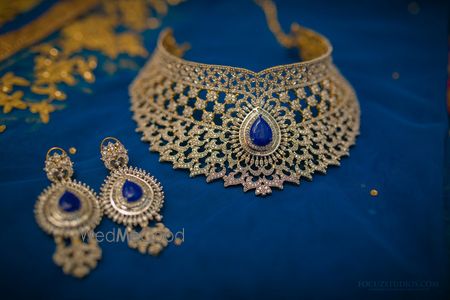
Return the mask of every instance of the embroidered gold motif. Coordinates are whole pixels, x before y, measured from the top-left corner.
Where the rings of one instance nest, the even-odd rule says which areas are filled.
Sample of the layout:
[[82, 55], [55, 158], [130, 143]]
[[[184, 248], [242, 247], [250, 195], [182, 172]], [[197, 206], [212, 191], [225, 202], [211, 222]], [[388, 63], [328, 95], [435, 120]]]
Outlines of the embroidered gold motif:
[[0, 26], [1, 26], [6, 23], [13, 20], [17, 15], [21, 14], [30, 10], [42, 1], [40, 0], [17, 0], [13, 1], [0, 1]]
[[[15, 109], [27, 109], [32, 113], [38, 115], [41, 122], [48, 123], [52, 112], [62, 107], [57, 105], [54, 101], [64, 101], [68, 97], [63, 87], [75, 85], [81, 80], [91, 84], [95, 81], [94, 71], [98, 64], [97, 55], [101, 54], [107, 57], [103, 70], [113, 70], [107, 73], [113, 73], [119, 68], [129, 68], [133, 65], [133, 61], [116, 60], [120, 54], [125, 54], [131, 57], [144, 57], [149, 54], [144, 47], [140, 35], [142, 31], [153, 28], [155, 18], [159, 18], [167, 13], [169, 5], [174, 5], [180, 2], [176, 0], [146, 0], [108, 1], [101, 1], [99, 9], [74, 22], [63, 27], [56, 39], [38, 45], [31, 48], [29, 54], [34, 56], [33, 76], [17, 76], [10, 72], [6, 73], [0, 80], [0, 106], [5, 114], [11, 112]], [[9, 45], [2, 35], [0, 39], [0, 49], [14, 48], [14, 45]], [[80, 53], [85, 50], [96, 51], [95, 55], [84, 55]], [[53, 15], [55, 10], [61, 12], [61, 7], [54, 7], [46, 15]], [[92, 5], [99, 1], [90, 0], [82, 6], [87, 10], [88, 4]], [[71, 7], [80, 2], [79, 0], [74, 0]], [[23, 33], [16, 33], [16, 37], [20, 39]], [[33, 37], [28, 36], [26, 40], [32, 40]], [[39, 18], [36, 22], [42, 22]]]
[[46, 101], [40, 101], [42, 102], [32, 103], [29, 104], [30, 109], [31, 112], [39, 114], [40, 118], [43, 123], [48, 123], [49, 121], [49, 116], [51, 112], [55, 111], [55, 106]]
[[3, 113], [8, 114], [14, 109], [20, 109], [22, 110], [27, 108], [27, 104], [23, 101], [23, 91], [18, 91], [12, 92], [15, 86], [26, 86], [30, 83], [25, 79], [21, 77], [16, 76], [12, 73], [8, 72], [0, 78], [0, 106], [3, 107]]
[[87, 12], [98, 4], [101, 0], [72, 0], [70, 1], [61, 1], [50, 8], [45, 14], [21, 28], [17, 30], [3, 34], [0, 38], [0, 62], [21, 50], [32, 45], [56, 31], [66, 24], [82, 14]]

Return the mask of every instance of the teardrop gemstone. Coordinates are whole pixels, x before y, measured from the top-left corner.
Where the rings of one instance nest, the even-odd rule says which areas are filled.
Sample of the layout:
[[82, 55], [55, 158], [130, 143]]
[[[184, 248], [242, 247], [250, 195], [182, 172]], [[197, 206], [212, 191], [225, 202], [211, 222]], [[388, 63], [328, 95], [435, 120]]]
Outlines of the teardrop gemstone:
[[271, 143], [273, 136], [272, 130], [270, 126], [264, 119], [261, 114], [258, 117], [251, 126], [249, 135], [251, 140], [254, 145], [261, 147], [265, 146]]
[[136, 183], [129, 180], [126, 180], [122, 187], [122, 193], [123, 197], [127, 199], [128, 202], [134, 202], [138, 200], [142, 197], [143, 193], [143, 191], [141, 187], [137, 184]]
[[66, 212], [74, 212], [80, 209], [81, 205], [81, 201], [80, 200], [76, 195], [69, 191], [65, 191], [63, 195], [60, 198], [58, 203], [61, 209], [65, 211]]

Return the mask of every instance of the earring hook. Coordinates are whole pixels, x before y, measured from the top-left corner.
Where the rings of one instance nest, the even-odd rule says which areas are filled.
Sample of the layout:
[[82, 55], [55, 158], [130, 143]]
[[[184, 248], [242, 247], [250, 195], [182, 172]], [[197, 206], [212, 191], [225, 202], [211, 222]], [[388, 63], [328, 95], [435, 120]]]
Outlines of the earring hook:
[[61, 153], [62, 154], [66, 154], [67, 156], [67, 152], [63, 149], [59, 147], [55, 146], [56, 147], [52, 147], [47, 151], [46, 155], [46, 159], [48, 159], [49, 158], [51, 153], [55, 151], [60, 151]]
[[104, 146], [104, 144], [108, 141], [114, 141], [116, 143], [122, 144], [121, 143], [118, 139], [114, 137], [113, 137], [110, 136], [106, 137], [101, 141], [100, 146], [100, 152]]
[[[52, 147], [47, 151], [46, 155], [45, 166], [44, 170], [46, 173], [49, 180], [53, 182], [59, 182], [64, 180], [68, 180], [73, 174], [73, 164], [70, 158], [65, 150], [59, 147]], [[60, 156], [51, 155], [54, 152], [59, 152]]]
[[[127, 153], [127, 151], [121, 142], [117, 138], [113, 137], [105, 137], [100, 144], [100, 150], [101, 158], [104, 162], [106, 167], [110, 170], [115, 170], [127, 165], [129, 159]], [[105, 144], [109, 141], [113, 141], [113, 143]]]

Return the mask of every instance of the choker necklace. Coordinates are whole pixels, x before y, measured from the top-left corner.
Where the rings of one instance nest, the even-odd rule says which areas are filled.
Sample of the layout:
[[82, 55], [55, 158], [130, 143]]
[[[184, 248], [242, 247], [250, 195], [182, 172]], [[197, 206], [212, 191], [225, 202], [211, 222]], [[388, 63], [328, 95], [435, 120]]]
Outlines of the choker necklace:
[[331, 59], [332, 48], [328, 40], [312, 30], [293, 24], [291, 34], [282, 36], [275, 23], [269, 21], [275, 10], [269, 2], [261, 1], [261, 5], [266, 13], [270, 27], [285, 47], [298, 47], [304, 62], [278, 66], [256, 72], [240, 68], [191, 62], [181, 58], [188, 46], [178, 46], [170, 29], [161, 33], [157, 47], [152, 57], [131, 85], [130, 91], [134, 118], [137, 123], [137, 130], [143, 134], [142, 140], [150, 143], [152, 151], [160, 152], [160, 160], [172, 162], [174, 168], [188, 169], [191, 176], [203, 174], [208, 182], [222, 177], [225, 186], [242, 185], [245, 192], [254, 188], [256, 195], [266, 195], [271, 193], [273, 187], [282, 189], [284, 182], [299, 183], [302, 177], [312, 180], [312, 174], [317, 171], [324, 173], [329, 165], [339, 165], [341, 157], [348, 155], [349, 147], [354, 144], [359, 131], [359, 120], [360, 112], [357, 98], [351, 86], [338, 71]]

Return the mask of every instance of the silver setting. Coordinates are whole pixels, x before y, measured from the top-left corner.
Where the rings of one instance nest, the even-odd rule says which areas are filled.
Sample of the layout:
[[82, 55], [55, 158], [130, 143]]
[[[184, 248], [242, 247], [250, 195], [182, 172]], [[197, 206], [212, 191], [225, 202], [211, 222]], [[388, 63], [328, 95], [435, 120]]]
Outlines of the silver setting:
[[102, 141], [101, 146], [101, 158], [105, 165], [109, 170], [115, 170], [127, 165], [129, 160], [128, 156], [127, 151], [120, 141], [115, 138], [111, 137], [107, 137]]
[[[299, 184], [302, 179], [311, 180], [314, 173], [325, 173], [327, 168], [332, 165], [338, 166], [342, 157], [347, 156], [359, 133], [360, 111], [357, 97], [352, 87], [339, 72], [332, 60], [332, 47], [324, 37], [312, 30], [300, 28], [301, 42], [310, 46], [304, 49], [313, 51], [318, 45], [321, 54], [298, 63], [277, 66], [257, 72], [241, 68], [192, 62], [181, 58], [174, 38], [170, 30], [163, 31], [153, 55], [130, 86], [131, 105], [138, 132], [142, 133], [142, 140], [150, 144], [150, 150], [160, 153], [160, 161], [172, 162], [174, 169], [188, 169], [190, 176], [204, 175], [207, 182], [222, 178], [225, 186], [242, 185], [244, 191], [255, 190], [255, 195], [269, 195], [274, 187], [282, 189], [285, 182]], [[267, 112], [266, 121], [270, 123], [277, 142], [265, 149], [250, 147], [247, 131], [255, 109]]]
[[[239, 140], [243, 148], [248, 152], [253, 155], [262, 156], [267, 156], [273, 153], [279, 147], [281, 140], [281, 131], [279, 127], [275, 118], [271, 116], [268, 112], [263, 109], [259, 108], [255, 108], [252, 112], [247, 115], [242, 122], [239, 133]], [[272, 141], [268, 145], [264, 146], [258, 146], [253, 143], [250, 137], [250, 130], [253, 124], [257, 119], [261, 115], [271, 128], [272, 132]]]
[[154, 227], [144, 227], [139, 234], [133, 238], [129, 240], [129, 248], [136, 249], [143, 254], [148, 253], [155, 256], [159, 254], [168, 244], [168, 238], [171, 234], [170, 230], [161, 223], [157, 223]]
[[[62, 268], [65, 274], [80, 278], [86, 276], [92, 269], [96, 267], [98, 261], [101, 257], [101, 250], [98, 245], [92, 231], [101, 221], [102, 213], [98, 202], [96, 193], [85, 184], [71, 179], [73, 172], [73, 164], [65, 151], [58, 147], [53, 147], [47, 153], [44, 171], [45, 170], [49, 179], [54, 183], [44, 190], [39, 196], [34, 209], [36, 221], [43, 231], [54, 236], [56, 246], [56, 250], [53, 256], [54, 263]], [[60, 207], [59, 201], [65, 192], [71, 192], [80, 202], [80, 208], [72, 212], [66, 211]]]
[[65, 151], [57, 147], [53, 147], [47, 152], [44, 171], [45, 171], [49, 180], [53, 182], [57, 182], [69, 179], [73, 174], [73, 164]]
[[[105, 180], [101, 188], [100, 200], [104, 214], [116, 222], [130, 227], [139, 226], [144, 227], [148, 225], [148, 222], [154, 220], [161, 221], [163, 217], [159, 214], [164, 202], [164, 194], [160, 183], [152, 176], [148, 174], [143, 170], [136, 168], [128, 167], [124, 167], [112, 172]], [[122, 196], [122, 187], [126, 180], [132, 181], [140, 186], [143, 191], [142, 197], [138, 200], [133, 202], [129, 202]]]
[[[96, 227], [100, 222], [102, 214], [100, 208], [95, 192], [86, 185], [71, 179], [53, 184], [42, 192], [37, 201], [35, 207], [35, 213], [37, 222], [42, 229], [49, 234], [57, 236], [70, 237], [87, 233]], [[59, 207], [59, 200], [66, 190], [77, 196], [81, 203], [80, 209], [73, 212], [66, 212]]]
[[[142, 169], [127, 166], [121, 162], [128, 162], [128, 157], [125, 149], [117, 138], [108, 137], [103, 140], [101, 144], [101, 154], [106, 167], [111, 170], [111, 174], [107, 176], [101, 188], [100, 197], [101, 206], [105, 214], [114, 221], [127, 227], [127, 232], [134, 233], [135, 226], [142, 228], [132, 239], [128, 239], [128, 244], [130, 248], [136, 249], [144, 254], [157, 255], [168, 245], [167, 239], [170, 235], [170, 230], [161, 223], [162, 217], [159, 213], [163, 206], [164, 200], [164, 193], [161, 184], [152, 176]], [[142, 196], [137, 200], [130, 202], [123, 195], [122, 190], [124, 185], [127, 180], [137, 184], [142, 190]], [[151, 221], [159, 222], [153, 227], [149, 227]], [[125, 159], [120, 161], [119, 158]]]
[[98, 262], [101, 258], [102, 252], [93, 233], [89, 233], [87, 242], [85, 237], [82, 241], [79, 236], [72, 237], [70, 245], [67, 245], [63, 238], [56, 238], [55, 242], [57, 246], [53, 259], [56, 265], [62, 267], [64, 273], [72, 275], [79, 278], [86, 276], [90, 271], [96, 267]]

